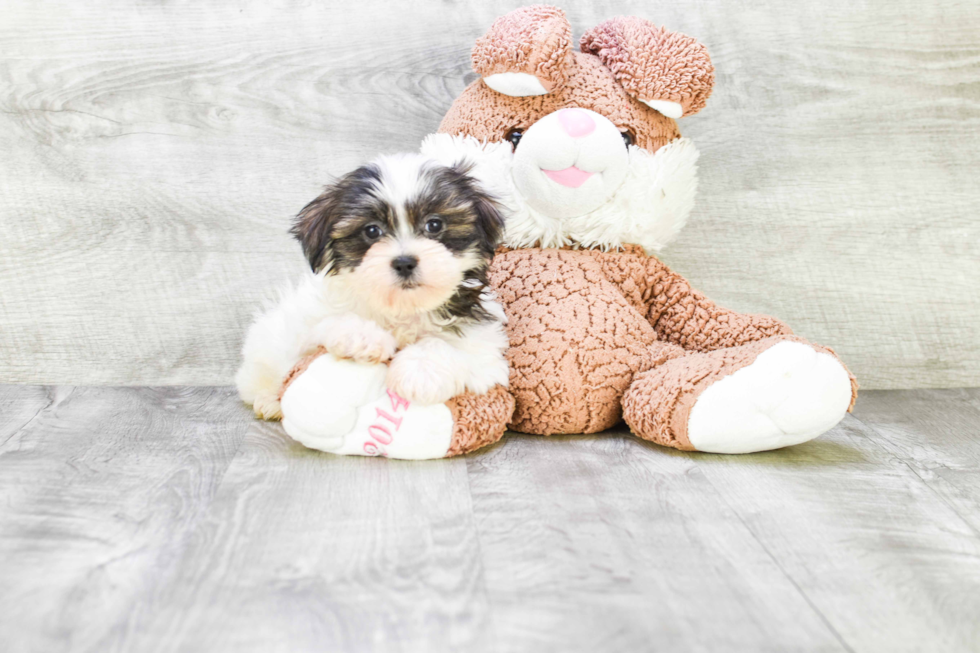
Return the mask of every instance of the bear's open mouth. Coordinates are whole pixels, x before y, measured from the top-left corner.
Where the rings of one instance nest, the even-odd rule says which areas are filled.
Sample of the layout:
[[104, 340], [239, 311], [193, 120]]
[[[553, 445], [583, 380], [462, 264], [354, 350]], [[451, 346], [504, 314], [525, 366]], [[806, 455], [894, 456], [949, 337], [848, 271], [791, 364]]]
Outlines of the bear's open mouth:
[[561, 185], [571, 188], [578, 188], [596, 173], [584, 171], [573, 165], [561, 170], [547, 170], [542, 168], [542, 172], [552, 180]]

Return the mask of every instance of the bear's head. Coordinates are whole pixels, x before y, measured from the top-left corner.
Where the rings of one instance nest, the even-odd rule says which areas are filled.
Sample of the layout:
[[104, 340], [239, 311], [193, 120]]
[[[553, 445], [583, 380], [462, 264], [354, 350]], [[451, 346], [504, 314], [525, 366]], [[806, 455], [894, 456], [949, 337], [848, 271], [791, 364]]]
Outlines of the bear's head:
[[571, 27], [563, 12], [555, 7], [539, 5], [519, 9], [499, 18], [473, 48], [473, 67], [481, 77], [466, 88], [449, 109], [436, 133], [423, 142], [422, 152], [447, 163], [469, 158], [476, 174], [499, 198], [507, 210], [506, 246], [515, 247], [558, 247], [570, 245], [608, 249], [631, 243], [656, 252], [678, 233], [692, 207], [695, 192], [697, 150], [678, 130], [675, 119], [700, 111], [713, 88], [714, 70], [705, 48], [691, 37], [666, 30], [638, 17], [617, 17], [590, 29], [580, 40], [581, 52], [572, 51]]

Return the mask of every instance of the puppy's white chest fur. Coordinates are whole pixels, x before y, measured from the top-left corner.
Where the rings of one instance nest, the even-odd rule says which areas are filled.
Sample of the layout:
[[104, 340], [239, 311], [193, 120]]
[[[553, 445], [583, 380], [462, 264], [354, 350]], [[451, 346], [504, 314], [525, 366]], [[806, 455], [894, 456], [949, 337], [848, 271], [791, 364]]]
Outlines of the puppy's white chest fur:
[[433, 323], [431, 314], [408, 316], [404, 318], [383, 320], [381, 326], [391, 333], [397, 343], [399, 350], [410, 344], [414, 343], [427, 336], [436, 335], [443, 330]]

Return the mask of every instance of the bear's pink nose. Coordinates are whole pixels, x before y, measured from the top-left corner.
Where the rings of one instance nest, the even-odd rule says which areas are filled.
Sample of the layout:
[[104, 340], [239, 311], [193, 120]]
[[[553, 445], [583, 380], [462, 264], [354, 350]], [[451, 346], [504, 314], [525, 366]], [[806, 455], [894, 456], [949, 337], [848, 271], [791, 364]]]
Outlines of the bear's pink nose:
[[558, 119], [565, 132], [571, 137], [576, 138], [585, 136], [593, 132], [595, 128], [595, 122], [591, 116], [585, 111], [581, 109], [569, 108], [571, 109], [563, 109], [558, 112]]

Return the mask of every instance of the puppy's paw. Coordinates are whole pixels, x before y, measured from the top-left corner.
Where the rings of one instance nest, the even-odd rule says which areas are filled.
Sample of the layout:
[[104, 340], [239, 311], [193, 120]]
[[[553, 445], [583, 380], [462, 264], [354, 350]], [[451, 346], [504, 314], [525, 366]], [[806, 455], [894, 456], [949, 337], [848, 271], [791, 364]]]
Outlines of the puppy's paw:
[[340, 359], [348, 359], [361, 363], [385, 363], [393, 357], [397, 348], [397, 343], [394, 337], [374, 322], [354, 315], [347, 315], [325, 319], [316, 327], [313, 337], [315, 344], [324, 346], [328, 352]]
[[266, 420], [278, 420], [282, 418], [281, 407], [277, 394], [259, 394], [255, 399], [252, 405], [253, 411], [258, 418]]
[[343, 334], [329, 339], [324, 345], [329, 352], [342, 359], [350, 359], [356, 362], [372, 364], [377, 363], [384, 363], [390, 360], [396, 351], [397, 345], [395, 339], [389, 334], [378, 328], [377, 333]]
[[463, 389], [457, 380], [454, 368], [451, 345], [434, 338], [427, 338], [405, 348], [394, 357], [388, 369], [386, 384], [389, 389], [411, 402], [416, 402], [423, 405], [440, 404], [461, 393]]

